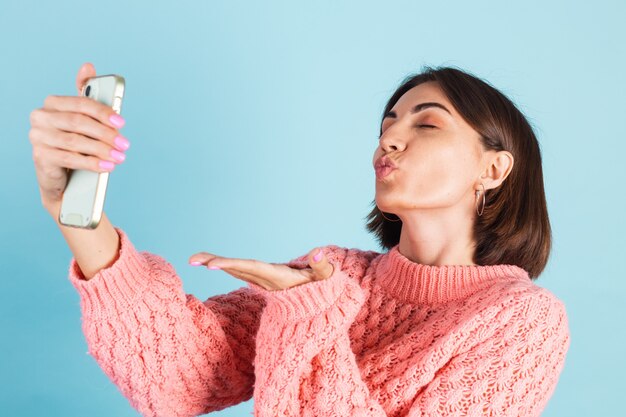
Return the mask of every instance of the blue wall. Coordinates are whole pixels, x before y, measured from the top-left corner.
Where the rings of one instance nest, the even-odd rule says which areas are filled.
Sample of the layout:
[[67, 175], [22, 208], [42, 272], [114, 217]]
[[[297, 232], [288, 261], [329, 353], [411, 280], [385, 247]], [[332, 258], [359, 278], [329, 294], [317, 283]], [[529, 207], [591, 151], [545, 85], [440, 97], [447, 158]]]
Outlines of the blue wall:
[[[573, 340], [560, 382], [543, 416], [620, 415], [625, 361], [623, 357], [626, 277], [623, 259], [626, 230], [624, 216], [626, 82], [624, 78], [625, 3], [616, 1], [584, 2], [464, 2], [305, 2], [178, 1], [99, 2], [93, 8], [83, 1], [0, 0], [2, 160], [0, 167], [0, 324], [0, 410], [10, 416], [138, 416], [89, 354], [80, 325], [79, 297], [67, 279], [70, 251], [52, 219], [41, 206], [28, 135], [30, 111], [43, 105], [46, 95], [76, 95], [75, 76], [82, 63], [91, 61], [99, 74], [117, 73], [126, 77], [126, 96], [122, 112], [128, 124], [121, 130], [132, 143], [126, 161], [111, 174], [105, 210], [113, 223], [127, 231], [136, 247], [166, 257], [183, 277], [185, 290], [201, 298], [231, 291], [245, 284], [222, 271], [199, 270], [186, 264], [190, 255], [201, 251], [280, 263], [326, 244], [381, 250], [363, 225], [373, 199], [375, 179], [371, 164], [383, 105], [401, 80], [424, 65], [457, 65], [485, 78], [512, 98], [536, 126], [544, 162], [544, 177], [555, 243], [548, 267], [537, 282], [566, 303]], [[223, 416], [250, 415], [251, 401], [214, 414]]]

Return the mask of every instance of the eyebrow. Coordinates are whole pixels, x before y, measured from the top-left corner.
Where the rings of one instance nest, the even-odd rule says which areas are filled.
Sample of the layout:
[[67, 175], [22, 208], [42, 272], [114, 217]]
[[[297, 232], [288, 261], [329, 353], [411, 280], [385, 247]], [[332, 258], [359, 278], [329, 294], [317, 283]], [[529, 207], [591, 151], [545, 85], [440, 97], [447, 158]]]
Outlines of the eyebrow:
[[[439, 103], [435, 102], [426, 102], [415, 105], [410, 112], [413, 114], [417, 113], [427, 108], [433, 108], [433, 107], [442, 109], [451, 115], [453, 114], [449, 111], [446, 107]], [[393, 111], [389, 111], [383, 118], [384, 119], [389, 117], [392, 118], [396, 118], [397, 114]]]

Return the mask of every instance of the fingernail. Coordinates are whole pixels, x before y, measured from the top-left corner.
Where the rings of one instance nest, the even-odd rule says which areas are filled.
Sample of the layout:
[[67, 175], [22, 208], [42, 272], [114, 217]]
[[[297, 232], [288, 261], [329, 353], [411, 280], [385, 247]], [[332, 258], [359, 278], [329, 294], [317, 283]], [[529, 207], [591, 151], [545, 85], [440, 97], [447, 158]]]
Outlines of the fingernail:
[[114, 169], [115, 165], [113, 162], [103, 160], [99, 162], [99, 165], [101, 168], [109, 171]]
[[110, 152], [110, 154], [115, 160], [119, 162], [123, 162], [125, 159], [125, 154], [114, 149], [113, 148]]
[[220, 267], [214, 266], [209, 266], [208, 269], [216, 270], [217, 269], [221, 269]]
[[314, 255], [313, 259], [315, 262], [319, 262], [320, 261], [322, 257], [322, 253], [321, 249], [319, 249], [317, 254], [315, 255]]
[[123, 137], [124, 136], [119, 135], [114, 139], [114, 143], [117, 148], [123, 151], [127, 150], [129, 148], [130, 144], [128, 140]]
[[191, 264], [189, 265], [197, 266], [201, 264], [201, 262], [197, 261], [193, 261], [189, 263]]
[[112, 124], [118, 128], [124, 127], [125, 121], [120, 115], [116, 114], [112, 114], [109, 118], [109, 119]]

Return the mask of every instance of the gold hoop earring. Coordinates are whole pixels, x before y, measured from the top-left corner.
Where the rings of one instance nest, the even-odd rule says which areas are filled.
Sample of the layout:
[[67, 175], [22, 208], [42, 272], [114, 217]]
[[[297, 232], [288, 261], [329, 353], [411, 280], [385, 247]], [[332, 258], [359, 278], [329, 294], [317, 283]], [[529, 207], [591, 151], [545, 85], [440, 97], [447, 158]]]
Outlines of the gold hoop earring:
[[384, 215], [383, 211], [379, 209], [380, 212], [383, 217], [387, 220], [391, 222], [395, 222], [400, 221], [402, 220], [398, 218], [397, 220], [393, 220], [389, 219]]
[[[481, 182], [480, 186], [481, 185], [483, 189], [483, 195], [482, 208], [480, 212], [478, 212], [478, 205], [477, 203], [476, 205], [476, 209], [478, 216], [482, 216], [485, 206], [485, 189], [483, 184]], [[478, 198], [480, 193], [480, 190], [476, 190], [475, 192], [476, 194], [476, 198], [478, 204]]]

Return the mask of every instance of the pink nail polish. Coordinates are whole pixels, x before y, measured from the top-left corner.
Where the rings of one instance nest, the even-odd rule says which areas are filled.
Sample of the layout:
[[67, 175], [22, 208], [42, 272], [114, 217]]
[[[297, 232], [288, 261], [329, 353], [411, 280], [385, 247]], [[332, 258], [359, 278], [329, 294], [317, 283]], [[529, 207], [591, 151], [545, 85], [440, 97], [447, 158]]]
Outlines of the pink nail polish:
[[110, 152], [110, 154], [115, 160], [119, 162], [123, 162], [125, 159], [125, 154], [114, 149], [113, 148]]
[[322, 253], [321, 248], [316, 255], [314, 255], [313, 259], [315, 262], [319, 262], [320, 261], [322, 257]]
[[124, 126], [125, 122], [125, 121], [120, 115], [116, 114], [112, 114], [109, 118], [110, 121], [115, 127], [120, 128]]
[[197, 266], [201, 264], [202, 263], [198, 261], [194, 261], [189, 263], [192, 264], [190, 265]]
[[103, 169], [110, 171], [114, 169], [115, 165], [113, 162], [103, 160], [99, 162], [99, 166]]
[[129, 141], [119, 134], [114, 140], [114, 143], [117, 148], [123, 151], [127, 150], [128, 149], [130, 145]]
[[208, 269], [216, 270], [217, 269], [221, 269], [220, 267], [214, 266], [209, 266]]

